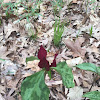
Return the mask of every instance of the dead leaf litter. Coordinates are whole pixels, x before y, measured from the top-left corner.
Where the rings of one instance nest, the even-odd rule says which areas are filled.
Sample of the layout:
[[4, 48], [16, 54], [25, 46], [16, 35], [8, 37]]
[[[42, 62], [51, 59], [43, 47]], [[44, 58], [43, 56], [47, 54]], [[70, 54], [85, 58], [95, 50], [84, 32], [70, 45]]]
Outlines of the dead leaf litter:
[[[88, 5], [87, 5], [85, 0], [63, 0], [64, 3], [61, 10], [58, 6], [57, 10], [58, 11], [54, 13], [54, 9], [52, 5], [50, 0], [44, 0], [40, 3], [41, 4], [36, 6], [37, 11], [32, 14], [27, 11], [24, 7], [25, 6], [21, 6], [20, 0], [5, 0], [2, 2], [0, 2], [1, 7], [0, 10], [0, 69], [0, 100], [21, 100], [20, 89], [21, 83], [24, 78], [31, 75], [36, 72], [40, 71], [41, 70], [38, 66], [38, 64], [39, 60], [29, 61], [26, 65], [26, 58], [32, 56], [37, 56], [38, 48], [39, 50], [40, 45], [43, 45], [49, 52], [47, 56], [48, 61], [52, 62], [54, 54], [58, 53], [57, 59], [57, 63], [61, 61], [66, 61], [69, 67], [71, 67], [73, 72], [74, 77], [75, 87], [69, 89], [63, 86], [61, 78], [58, 74], [58, 73], [53, 70], [52, 72], [53, 74], [53, 78], [51, 81], [47, 75], [45, 81], [50, 90], [50, 100], [83, 100], [84, 98], [82, 97], [83, 93], [90, 91], [90, 87], [92, 92], [97, 90], [100, 91], [100, 77], [98, 77], [92, 87], [91, 89], [91, 86], [93, 82], [95, 77], [95, 73], [87, 71], [84, 71], [77, 68], [73, 68], [73, 66], [86, 62], [94, 63], [96, 66], [100, 66], [100, 10], [99, 8], [100, 4], [99, 0], [95, 0], [95, 2], [91, 4], [91, 0], [88, 0]], [[54, 27], [55, 19], [59, 19], [59, 15], [62, 23], [64, 23], [64, 30], [61, 41], [59, 47], [55, 47], [53, 43], [54, 35]], [[3, 6], [4, 3], [7, 3], [16, 4], [12, 13], [11, 11], [11, 7], [8, 11], [8, 15], [10, 15], [11, 16], [7, 16], [6, 12], [8, 6]], [[34, 9], [34, 7], [36, 0], [33, 1], [29, 0], [29, 2], [27, 2], [23, 1], [22, 5], [23, 4]], [[17, 5], [18, 9], [16, 11], [16, 7]], [[92, 27], [92, 32], [91, 30]]]

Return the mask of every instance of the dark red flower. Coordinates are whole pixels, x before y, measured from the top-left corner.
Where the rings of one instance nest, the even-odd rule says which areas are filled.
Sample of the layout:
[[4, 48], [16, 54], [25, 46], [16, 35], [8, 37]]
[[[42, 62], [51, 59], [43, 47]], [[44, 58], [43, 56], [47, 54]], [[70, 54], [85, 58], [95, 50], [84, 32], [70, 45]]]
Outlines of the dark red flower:
[[48, 72], [51, 66], [52, 67], [56, 67], [56, 58], [58, 54], [55, 54], [55, 56], [53, 61], [54, 62], [50, 64], [52, 65], [49, 65], [49, 61], [46, 60], [47, 52], [43, 47], [42, 44], [41, 46], [38, 53], [38, 57], [40, 60], [39, 64], [37, 65], [41, 68], [45, 68]]

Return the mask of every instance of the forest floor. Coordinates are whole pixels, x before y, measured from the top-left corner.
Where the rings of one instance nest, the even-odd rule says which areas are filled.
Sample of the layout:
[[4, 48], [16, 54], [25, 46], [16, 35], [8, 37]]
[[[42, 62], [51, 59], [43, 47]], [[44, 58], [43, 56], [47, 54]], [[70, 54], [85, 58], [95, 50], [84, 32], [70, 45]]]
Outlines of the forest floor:
[[[0, 0], [0, 75], [0, 100], [21, 100], [20, 90], [21, 84], [25, 77], [32, 75], [32, 74], [41, 70], [38, 66], [38, 62], [31, 61], [26, 64], [26, 58], [32, 56], [37, 56], [39, 49], [41, 45], [48, 51], [49, 51], [47, 57], [51, 63], [54, 57], [55, 53], [58, 53], [57, 60], [56, 58], [57, 63], [61, 61], [65, 61], [72, 70], [74, 78], [75, 86], [74, 88], [69, 89], [63, 86], [61, 78], [55, 71], [53, 71], [53, 77], [51, 81], [47, 76], [45, 81], [50, 90], [50, 94], [49, 99], [52, 100], [86, 100], [80, 95], [90, 91], [96, 91], [96, 90], [100, 91], [100, 77], [97, 78], [95, 82], [94, 81], [96, 75], [92, 72], [88, 71], [84, 71], [72, 66], [86, 62], [92, 63], [96, 65], [96, 66], [100, 66], [100, 1], [98, 0], [42, 0], [27, 0], [23, 0], [21, 3], [21, 0], [4, 0], [2, 3]], [[54, 41], [56, 41], [54, 37], [55, 31], [55, 23], [57, 20], [60, 24], [60, 28], [64, 29], [61, 38], [57, 40], [60, 41], [58, 46], [55, 46]], [[63, 23], [64, 27], [61, 27]], [[73, 94], [77, 93], [77, 95]]]

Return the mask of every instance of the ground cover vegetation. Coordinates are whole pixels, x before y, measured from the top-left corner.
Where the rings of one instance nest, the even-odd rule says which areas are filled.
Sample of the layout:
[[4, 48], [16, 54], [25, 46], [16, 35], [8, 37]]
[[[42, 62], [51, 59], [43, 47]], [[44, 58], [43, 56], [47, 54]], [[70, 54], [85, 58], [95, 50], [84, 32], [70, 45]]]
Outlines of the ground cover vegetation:
[[0, 100], [99, 100], [100, 98], [100, 1], [98, 0], [1, 0], [0, 3]]

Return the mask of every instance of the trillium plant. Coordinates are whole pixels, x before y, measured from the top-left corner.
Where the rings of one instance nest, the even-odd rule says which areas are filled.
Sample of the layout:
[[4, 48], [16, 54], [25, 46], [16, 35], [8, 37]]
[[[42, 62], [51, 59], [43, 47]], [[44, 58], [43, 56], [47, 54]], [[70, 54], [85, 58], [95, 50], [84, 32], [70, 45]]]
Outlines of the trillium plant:
[[38, 57], [39, 58], [35, 57], [32, 56], [26, 59], [26, 64], [28, 61], [37, 60], [37, 59], [41, 61], [39, 63], [38, 65], [41, 69], [42, 67], [42, 70], [30, 76], [29, 76], [23, 80], [21, 87], [21, 92], [22, 100], [49, 100], [49, 93], [50, 93], [49, 89], [45, 83], [45, 77], [47, 73], [50, 78], [51, 80], [51, 71], [52, 69], [58, 72], [61, 76], [64, 87], [65, 85], [67, 88], [71, 88], [74, 87], [73, 77], [72, 70], [66, 63], [67, 62], [58, 62], [60, 63], [56, 64], [56, 58], [58, 54], [55, 54], [53, 62], [50, 65], [49, 62], [46, 58], [47, 54], [47, 51], [42, 47], [44, 46], [41, 46], [38, 53]]
[[[61, 76], [63, 84], [66, 88], [71, 88], [75, 86], [74, 81], [73, 83], [73, 78], [72, 69], [65, 63], [67, 62], [58, 62], [60, 63], [56, 64], [56, 59], [57, 55], [56, 53], [53, 61], [50, 65], [49, 62], [46, 58], [47, 54], [46, 50], [41, 46], [38, 53], [38, 58], [33, 56], [32, 56], [28, 58], [26, 58], [26, 64], [29, 61], [37, 60], [41, 60], [40, 61], [38, 65], [42, 70], [30, 76], [29, 76], [23, 80], [22, 84], [21, 85], [21, 92], [22, 100], [49, 100], [49, 93], [50, 93], [49, 89], [45, 83], [45, 77], [47, 73], [51, 80], [51, 71], [52, 69], [58, 72]], [[98, 75], [100, 75], [100, 66], [98, 67], [91, 63], [81, 63], [83, 64], [79, 64], [73, 67], [81, 68], [79, 69], [84, 70], [91, 71], [97, 74]], [[83, 97], [87, 97], [91, 100], [100, 100], [100, 92], [98, 91], [91, 91], [93, 92], [88, 92], [83, 95]]]

